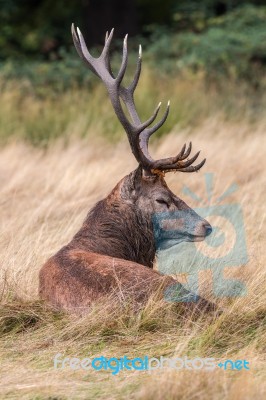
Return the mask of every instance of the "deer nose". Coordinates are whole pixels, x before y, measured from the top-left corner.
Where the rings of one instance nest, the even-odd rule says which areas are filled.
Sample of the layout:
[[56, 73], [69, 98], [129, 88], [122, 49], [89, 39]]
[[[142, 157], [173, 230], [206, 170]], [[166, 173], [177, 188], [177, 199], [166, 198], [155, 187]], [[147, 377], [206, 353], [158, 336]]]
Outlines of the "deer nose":
[[205, 229], [205, 235], [208, 236], [211, 234], [212, 230], [212, 228], [210, 224], [209, 223], [205, 223], [204, 225]]

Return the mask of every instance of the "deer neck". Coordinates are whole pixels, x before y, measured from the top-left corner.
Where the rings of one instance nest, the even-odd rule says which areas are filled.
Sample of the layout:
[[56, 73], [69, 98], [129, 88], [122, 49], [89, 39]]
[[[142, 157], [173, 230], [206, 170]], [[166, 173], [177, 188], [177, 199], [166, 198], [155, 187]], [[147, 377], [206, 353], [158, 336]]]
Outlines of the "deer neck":
[[155, 247], [151, 222], [147, 220], [135, 206], [135, 205], [121, 197], [120, 183], [114, 189], [105, 199], [97, 203], [89, 213], [80, 230], [74, 237], [71, 243], [73, 246], [104, 255], [120, 258], [142, 264], [151, 268], [155, 257]]

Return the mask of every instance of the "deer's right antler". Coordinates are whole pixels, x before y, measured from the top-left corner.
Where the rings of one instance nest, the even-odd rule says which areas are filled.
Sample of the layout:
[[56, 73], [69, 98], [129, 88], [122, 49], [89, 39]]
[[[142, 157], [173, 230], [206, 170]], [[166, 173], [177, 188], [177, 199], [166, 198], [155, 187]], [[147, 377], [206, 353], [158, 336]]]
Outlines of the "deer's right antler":
[[[112, 72], [110, 62], [110, 56], [109, 52], [114, 30], [113, 28], [109, 34], [106, 34], [105, 45], [101, 54], [98, 58], [92, 57], [87, 48], [83, 35], [77, 27], [77, 33], [72, 23], [72, 35], [77, 52], [91, 70], [102, 80], [106, 87], [115, 112], [120, 122], [125, 130], [133, 153], [135, 157], [147, 174], [155, 174], [173, 171], [192, 172], [199, 170], [205, 163], [205, 159], [196, 166], [192, 165], [199, 155], [200, 151], [191, 158], [187, 159], [191, 152], [192, 146], [190, 142], [187, 150], [185, 144], [177, 156], [158, 160], [154, 160], [150, 155], [148, 149], [148, 144], [150, 136], [160, 128], [166, 120], [169, 112], [170, 102], [168, 102], [166, 110], [162, 118], [153, 127], [149, 126], [155, 121], [161, 106], [160, 102], [152, 116], [146, 121], [142, 123], [137, 113], [134, 98], [134, 92], [138, 83], [141, 71], [142, 52], [140, 44], [139, 49], [139, 55], [135, 75], [131, 84], [127, 88], [121, 84], [126, 71], [128, 58], [127, 45], [127, 34], [123, 43], [123, 55], [120, 69], [116, 77]], [[129, 121], [122, 107], [120, 99], [122, 99], [128, 111], [132, 121]]]

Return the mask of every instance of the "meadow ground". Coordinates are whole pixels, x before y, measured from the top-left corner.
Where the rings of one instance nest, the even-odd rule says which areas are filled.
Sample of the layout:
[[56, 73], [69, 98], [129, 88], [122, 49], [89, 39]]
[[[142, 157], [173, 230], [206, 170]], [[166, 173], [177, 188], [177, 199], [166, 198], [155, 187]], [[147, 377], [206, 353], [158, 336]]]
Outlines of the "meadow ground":
[[[265, 118], [253, 120], [240, 112], [246, 108], [244, 103], [236, 118], [223, 119], [217, 107], [196, 124], [187, 120], [185, 126], [175, 126], [170, 133], [153, 142], [151, 151], [154, 157], [174, 155], [186, 141], [192, 140], [195, 151], [200, 149], [208, 162], [198, 174], [168, 174], [167, 181], [171, 189], [192, 207], [205, 207], [208, 202], [205, 184], [205, 173], [213, 173], [214, 185], [212, 204], [235, 182], [239, 189], [223, 200], [225, 204], [237, 203], [242, 207], [249, 260], [246, 265], [224, 269], [225, 276], [241, 280], [247, 286], [247, 296], [231, 299], [214, 297], [210, 271], [200, 273], [200, 291], [202, 295], [215, 301], [225, 311], [219, 316], [203, 315], [197, 319], [179, 313], [178, 305], [151, 299], [145, 307], [135, 314], [129, 303], [112, 306], [106, 301], [93, 306], [86, 317], [78, 318], [53, 311], [38, 300], [38, 272], [45, 260], [70, 240], [95, 202], [107, 195], [117, 182], [137, 165], [124, 138], [113, 143], [97, 133], [104, 128], [108, 130], [108, 107], [104, 101], [100, 108], [101, 121], [93, 120], [90, 128], [83, 117], [85, 106], [80, 111], [80, 118], [74, 119], [76, 97], [72, 103], [54, 104], [55, 109], [49, 104], [49, 115], [35, 102], [25, 100], [21, 105], [17, 95], [14, 101], [12, 92], [5, 92], [2, 99], [0, 132], [15, 130], [18, 134], [0, 148], [0, 219], [1, 223], [0, 260], [0, 399], [159, 399], [262, 399], [266, 396], [265, 347], [266, 340], [265, 327], [265, 207], [266, 199], [265, 182]], [[165, 370], [159, 373], [143, 371], [122, 371], [113, 376], [110, 371], [55, 370], [53, 360], [57, 353], [70, 357], [144, 357], [214, 357], [218, 360], [231, 359], [247, 359], [250, 363], [250, 370], [232, 371], [217, 369], [213, 371]], [[24, 127], [27, 118], [27, 132], [37, 129], [65, 130], [68, 142], [61, 138], [54, 140], [51, 146], [35, 147], [25, 142]], [[211, 106], [211, 99], [200, 100], [200, 95], [184, 104], [183, 110], [194, 115]], [[199, 204], [181, 191], [185, 185], [203, 199]], [[69, 111], [64, 114], [71, 124], [64, 128], [63, 117], [64, 108]], [[91, 130], [91, 134], [82, 139], [84, 130]], [[36, 123], [39, 116], [43, 116], [43, 125]], [[69, 134], [79, 126], [80, 134]], [[10, 103], [18, 105], [11, 112]], [[93, 99], [99, 106], [101, 97]], [[152, 109], [150, 101], [145, 107]], [[55, 127], [56, 116], [60, 124]], [[229, 232], [228, 241], [233, 240]]]

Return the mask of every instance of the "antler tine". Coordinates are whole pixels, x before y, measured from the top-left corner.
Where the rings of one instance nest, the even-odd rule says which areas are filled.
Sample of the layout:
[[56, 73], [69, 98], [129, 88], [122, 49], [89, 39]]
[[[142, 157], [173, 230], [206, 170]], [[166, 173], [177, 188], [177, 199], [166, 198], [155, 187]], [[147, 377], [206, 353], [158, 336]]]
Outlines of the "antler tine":
[[193, 164], [194, 162], [198, 157], [200, 153], [200, 151], [198, 151], [193, 157], [182, 163], [182, 168], [188, 167], [189, 166]]
[[190, 155], [192, 148], [192, 144], [190, 141], [189, 144], [188, 148], [184, 154], [178, 159], [181, 161], [185, 159]]
[[134, 77], [132, 82], [128, 87], [127, 89], [133, 94], [136, 88], [140, 77], [142, 64], [142, 47], [143, 46], [139, 45], [139, 55], [137, 63], [137, 65]]
[[108, 30], [106, 33], [105, 40], [105, 44], [100, 57], [99, 58], [103, 59], [105, 64], [105, 66], [108, 70], [109, 72], [112, 76], [114, 78], [113, 74], [111, 70], [110, 60], [110, 56], [109, 52], [111, 43], [112, 41], [114, 30], [114, 28], [112, 28], [112, 29], [109, 36]]
[[94, 62], [93, 61], [93, 58], [89, 52], [86, 45], [84, 38], [79, 28], [77, 26], [77, 30], [79, 42], [83, 57], [84, 57], [84, 59], [90, 63]]
[[83, 59], [83, 55], [80, 44], [79, 39], [76, 33], [75, 28], [73, 23], [72, 22], [71, 29], [72, 35], [74, 44], [77, 51], [80, 57]]
[[169, 113], [170, 107], [170, 101], [168, 101], [166, 110], [163, 116], [160, 121], [157, 122], [153, 127], [146, 129], [142, 136], [142, 140], [148, 140], [152, 134], [156, 131], [163, 125], [167, 118]]
[[[150, 118], [136, 128], [137, 133], [147, 132], [149, 130], [147, 129], [146, 129], [156, 118], [160, 109], [161, 105], [161, 101], [156, 108], [153, 114]], [[142, 138], [141, 134], [140, 136], [140, 140]]]
[[83, 60], [85, 61], [87, 66], [99, 77], [100, 77], [99, 73], [97, 71], [95, 64], [95, 60], [91, 55], [88, 50], [83, 36], [81, 32], [77, 26], [77, 35], [75, 29], [74, 24], [72, 24], [72, 33], [74, 44], [78, 53]]
[[[178, 171], [183, 172], [195, 172], [199, 170], [205, 163], [206, 162], [206, 158], [202, 160], [198, 165], [194, 166], [189, 166], [187, 167], [188, 168], [178, 169]], [[171, 169], [169, 172], [172, 171]]]
[[[126, 88], [122, 86], [119, 87], [119, 91], [120, 95], [123, 100], [124, 104], [127, 105], [127, 108], [131, 117], [131, 118], [135, 125], [140, 125], [141, 123], [140, 119], [136, 110], [136, 108], [134, 100], [134, 92], [137, 86], [141, 72], [142, 56], [142, 49], [140, 44], [139, 46], [139, 55], [135, 73], [132, 83]], [[145, 127], [141, 128], [144, 129]]]
[[[169, 158], [171, 164], [174, 163], [176, 163], [179, 159], [180, 161], [180, 157], [182, 157], [185, 152], [186, 148], [186, 144], [184, 144], [181, 150], [178, 154], [177, 156]], [[167, 160], [166, 158], [165, 160]]]
[[175, 158], [174, 156], [175, 161], [173, 161], [174, 163], [178, 161], [180, 158], [181, 157], [184, 155], [186, 148], [186, 144], [184, 144], [180, 152]]
[[123, 42], [123, 52], [122, 61], [120, 69], [116, 78], [117, 85], [119, 86], [125, 74], [125, 73], [127, 66], [128, 57], [127, 44], [127, 39], [128, 35], [126, 35]]

